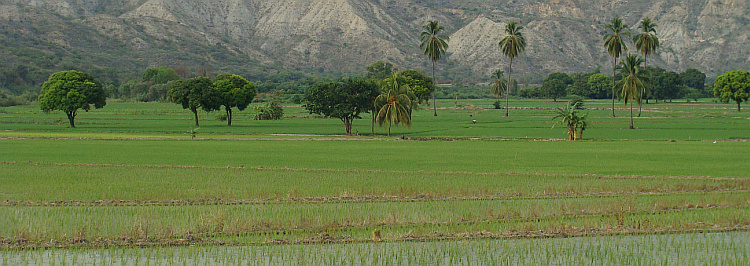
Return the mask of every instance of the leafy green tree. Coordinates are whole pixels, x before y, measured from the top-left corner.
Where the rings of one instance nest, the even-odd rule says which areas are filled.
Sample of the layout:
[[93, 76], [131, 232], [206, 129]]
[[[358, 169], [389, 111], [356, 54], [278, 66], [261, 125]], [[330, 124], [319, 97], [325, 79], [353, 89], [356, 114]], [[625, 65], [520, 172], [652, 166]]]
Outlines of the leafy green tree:
[[[654, 97], [658, 103], [659, 98], [663, 100], [669, 99], [670, 101], [675, 98], [679, 97], [681, 85], [679, 83], [679, 74], [673, 71], [666, 71], [663, 69], [659, 69], [656, 71], [649, 71], [652, 76], [651, 84], [653, 98]], [[650, 70], [653, 68], [646, 68]]]
[[[512, 65], [513, 59], [517, 57], [524, 51], [526, 46], [526, 40], [521, 31], [524, 28], [514, 21], [511, 21], [507, 23], [505, 30], [506, 35], [498, 44], [502, 51], [502, 53], [510, 59], [509, 68], [508, 80], [512, 82], [513, 81], [511, 77], [512, 73]], [[508, 105], [509, 101], [508, 99], [510, 91], [505, 92], [506, 100], [506, 118], [509, 114], [509, 107]], [[507, 86], [508, 91], [511, 86]]]
[[588, 80], [592, 73], [582, 73], [573, 73], [569, 75], [570, 79], [574, 82], [566, 87], [566, 91], [567, 95], [577, 95], [583, 97], [593, 98], [593, 94], [589, 85]]
[[718, 97], [722, 102], [727, 103], [730, 101], [736, 102], [738, 112], [741, 111], [741, 102], [746, 101], [750, 98], [750, 75], [749, 71], [739, 70], [730, 71], [718, 76], [714, 82], [714, 95]]
[[493, 79], [492, 84], [491, 91], [496, 97], [498, 102], [500, 101], [500, 97], [503, 93], [507, 91], [507, 80], [505, 80], [504, 75], [504, 71], [503, 71], [499, 69], [493, 73], [492, 78]]
[[232, 126], [233, 116], [232, 108], [236, 107], [239, 111], [243, 111], [249, 106], [256, 95], [257, 91], [253, 83], [238, 75], [228, 74], [222, 74], [213, 79], [214, 85], [221, 97], [221, 101], [220, 104], [225, 108], [227, 119], [227, 125]]
[[371, 65], [366, 67], [367, 71], [366, 77], [370, 79], [374, 79], [381, 80], [387, 78], [392, 75], [394, 71], [393, 66], [390, 62], [378, 61]]
[[197, 77], [186, 80], [177, 80], [170, 84], [167, 95], [167, 99], [171, 102], [182, 105], [183, 109], [188, 109], [193, 112], [195, 121], [195, 126], [199, 127], [198, 108], [208, 112], [221, 109], [221, 95], [214, 85], [211, 79], [207, 77]]
[[599, 73], [598, 74], [594, 74], [590, 76], [587, 82], [591, 93], [591, 97], [597, 99], [601, 99], [608, 98], [611, 93], [611, 89], [613, 86], [612, 81], [609, 77], [603, 74]]
[[679, 83], [686, 86], [693, 88], [702, 93], [706, 91], [705, 87], [706, 75], [698, 70], [694, 68], [690, 68], [679, 74]]
[[415, 95], [418, 103], [426, 102], [435, 90], [435, 85], [432, 78], [423, 74], [418, 71], [414, 70], [406, 70], [399, 72], [398, 79], [399, 77], [399, 83], [408, 85], [410, 89]]
[[544, 80], [560, 80], [565, 86], [572, 85], [574, 82], [573, 78], [569, 75], [565, 73], [560, 72], [556, 72], [548, 75], [548, 77]]
[[[445, 52], [448, 47], [447, 41], [449, 40], [449, 36], [440, 34], [440, 31], [444, 30], [444, 27], [439, 24], [438, 20], [428, 21], [428, 23], [423, 26], [423, 30], [420, 35], [421, 42], [420, 47], [425, 55], [429, 58], [432, 63], [432, 73], [433, 81], [436, 82], [435, 75], [435, 63], [444, 57]], [[434, 116], [437, 116], [435, 98], [435, 92], [433, 92], [433, 102]]]
[[144, 72], [142, 76], [143, 83], [149, 83], [149, 86], [156, 84], [165, 84], [170, 81], [179, 80], [180, 76], [176, 73], [174, 69], [167, 67], [161, 66], [156, 68], [152, 67], [148, 67]]
[[390, 137], [390, 133], [392, 124], [398, 125], [403, 124], [410, 128], [411, 124], [411, 115], [413, 110], [418, 107], [418, 106], [415, 100], [416, 96], [411, 92], [406, 84], [399, 84], [398, 79], [398, 75], [394, 74], [391, 78], [385, 79], [381, 94], [375, 98], [375, 102], [374, 106], [377, 111], [376, 121], [382, 126], [386, 123], [388, 124], [388, 134]]
[[630, 37], [630, 33], [624, 30], [628, 28], [628, 25], [624, 24], [621, 18], [617, 17], [611, 18], [611, 23], [604, 26], [611, 32], [604, 37], [604, 46], [606, 49], [608, 54], [613, 57], [613, 78], [612, 85], [613, 83], [612, 92], [612, 116], [615, 117], [615, 88], [614, 84], [616, 84], [615, 79], [616, 77], [615, 73], [617, 69], [617, 61], [620, 55], [627, 51], [627, 47], [624, 41], [623, 35]]
[[633, 101], [636, 101], [640, 105], [642, 104], [640, 94], [647, 86], [650, 76], [646, 70], [642, 67], [643, 59], [630, 53], [621, 63], [619, 68], [623, 77], [615, 86], [620, 89], [620, 95], [626, 105], [630, 102], [630, 129], [634, 129], [633, 118]]
[[[652, 22], [650, 18], [646, 17], [641, 22], [638, 27], [640, 29], [644, 32], [636, 35], [633, 40], [637, 50], [644, 56], [644, 66], [646, 66], [648, 56], [653, 54], [659, 46], [659, 40], [656, 34], [656, 24]], [[639, 109], [638, 116], [640, 117], [642, 109], [639, 104]], [[640, 96], [642, 97], [645, 95], [645, 91], [642, 91]]]
[[552, 98], [556, 102], [556, 98], [564, 97], [566, 92], [566, 87], [567, 87], [563, 81], [559, 79], [548, 80], [543, 82], [542, 87], [542, 92], [544, 96], [548, 98]]
[[313, 84], [307, 91], [304, 98], [305, 103], [304, 108], [308, 110], [309, 112], [340, 119], [344, 125], [346, 134], [351, 135], [352, 124], [355, 119], [361, 118], [359, 114], [367, 112], [371, 109], [372, 104], [372, 100], [378, 96], [379, 90], [375, 83], [371, 80], [358, 79], [352, 78], [347, 78], [339, 81], [324, 81]]
[[38, 99], [41, 109], [46, 113], [57, 110], [65, 112], [69, 121], [71, 127], [75, 128], [75, 118], [79, 109], [90, 110], [92, 104], [97, 109], [106, 106], [106, 94], [101, 84], [95, 80], [93, 76], [87, 73], [72, 70], [54, 73], [49, 78], [42, 86], [41, 92]]

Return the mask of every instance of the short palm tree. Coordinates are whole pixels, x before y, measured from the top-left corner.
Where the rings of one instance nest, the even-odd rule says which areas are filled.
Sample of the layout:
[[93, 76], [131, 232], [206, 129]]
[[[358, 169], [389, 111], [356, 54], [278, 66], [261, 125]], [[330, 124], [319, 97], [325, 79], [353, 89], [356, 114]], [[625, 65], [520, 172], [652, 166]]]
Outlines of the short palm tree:
[[[656, 24], [652, 22], [650, 18], [646, 17], [641, 22], [638, 27], [640, 29], [644, 32], [636, 35], [633, 39], [637, 50], [643, 55], [644, 59], [644, 68], [647, 62], [647, 57], [655, 53], [656, 49], [659, 48], [659, 40], [656, 34]], [[646, 91], [641, 91], [641, 98], [642, 98]], [[641, 113], [641, 108], [639, 108], [638, 117], [640, 117]]]
[[608, 34], [604, 37], [604, 46], [606, 49], [608, 54], [613, 57], [613, 76], [612, 105], [612, 116], [615, 117], [615, 86], [614, 88], [615, 80], [615, 72], [617, 68], [617, 61], [619, 57], [622, 53], [627, 52], [627, 47], [624, 42], [623, 35], [630, 37], [632, 35], [628, 32], [624, 31], [629, 25], [623, 24], [622, 20], [618, 17], [611, 18], [611, 23], [604, 26], [612, 32]]
[[644, 91], [650, 79], [646, 70], [642, 67], [643, 59], [633, 54], [628, 54], [622, 61], [619, 67], [622, 78], [615, 86], [620, 89], [620, 96], [624, 101], [626, 105], [630, 102], [630, 129], [634, 129], [633, 118], [633, 101], [637, 102], [639, 106], [642, 104], [640, 95], [642, 91]]
[[568, 132], [568, 140], [578, 140], [582, 138], [583, 131], [587, 128], [588, 124], [586, 120], [588, 113], [583, 115], [582, 116], [578, 114], [579, 105], [580, 103], [569, 102], [564, 108], [556, 108], [557, 115], [552, 120], [561, 119], [553, 124], [553, 128], [558, 124], [566, 125]]
[[[433, 82], [436, 83], [435, 74], [435, 63], [444, 57], [445, 52], [448, 47], [447, 41], [449, 40], [449, 36], [440, 34], [440, 31], [444, 30], [444, 26], [439, 25], [439, 21], [435, 20], [429, 22], [423, 26], [423, 30], [420, 35], [421, 42], [420, 47], [424, 53], [432, 62], [432, 74]], [[437, 90], [437, 84], [435, 84], [435, 91], [433, 91], [433, 102], [434, 116], [437, 116], [435, 98], [435, 94]]]
[[397, 80], [397, 74], [395, 74], [390, 78], [384, 80], [382, 92], [379, 96], [375, 98], [375, 103], [374, 105], [377, 112], [376, 120], [381, 126], [387, 122], [388, 126], [388, 137], [390, 134], [392, 124], [403, 124], [410, 128], [411, 122], [411, 113], [417, 106], [416, 96], [412, 93], [407, 84], [399, 84]]
[[[497, 44], [501, 47], [502, 53], [510, 59], [509, 68], [508, 83], [512, 83], [511, 75], [512, 73], [512, 65], [513, 59], [517, 57], [525, 50], [526, 44], [525, 38], [520, 31], [524, 28], [518, 25], [518, 23], [514, 21], [511, 21], [507, 23], [505, 30], [506, 36]], [[506, 118], [508, 115], [508, 98], [510, 86], [506, 86], [506, 94], [505, 92], [506, 100]]]
[[500, 100], [500, 95], [502, 95], [507, 89], [507, 82], [504, 77], [504, 71], [503, 71], [499, 69], [494, 72], [492, 76], [493, 80], [494, 80], [491, 88], [491, 92], [497, 97], [498, 103]]

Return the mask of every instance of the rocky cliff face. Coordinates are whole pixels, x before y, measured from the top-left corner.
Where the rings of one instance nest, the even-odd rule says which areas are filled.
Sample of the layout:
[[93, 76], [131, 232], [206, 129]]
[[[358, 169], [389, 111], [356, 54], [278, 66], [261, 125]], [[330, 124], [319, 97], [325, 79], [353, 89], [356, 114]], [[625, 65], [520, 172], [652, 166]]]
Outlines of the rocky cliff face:
[[[116, 56], [129, 56], [146, 65], [164, 64], [168, 65], [193, 64], [196, 58], [217, 66], [228, 64], [217, 57], [217, 52], [191, 50], [196, 45], [251, 59], [257, 64], [274, 64], [310, 72], [326, 72], [361, 73], [366, 66], [378, 60], [392, 61], [400, 68], [426, 68], [429, 64], [418, 49], [420, 28], [427, 20], [438, 19], [451, 37], [447, 60], [438, 64], [444, 74], [456, 66], [471, 70], [471, 74], [481, 77], [507, 65], [507, 58], [501, 55], [497, 43], [504, 35], [504, 24], [512, 19], [521, 23], [528, 43], [527, 49], [514, 63], [514, 73], [521, 75], [537, 73], [585, 71], [595, 67], [611, 68], [612, 60], [604, 51], [602, 38], [606, 33], [604, 26], [612, 16], [621, 16], [636, 35], [635, 25], [644, 17], [650, 17], [658, 24], [657, 31], [662, 46], [647, 63], [675, 70], [695, 68], [714, 76], [730, 69], [750, 69], [750, 56], [748, 42], [750, 35], [750, 7], [746, 0], [628, 0], [605, 1], [591, 0], [503, 0], [499, 1], [397, 0], [211, 0], [0, 0], [0, 23], [62, 23], [61, 27], [27, 30], [31, 34], [43, 34], [44, 45], [69, 48], [78, 42], [70, 34], [78, 28], [95, 31], [86, 42], [119, 43], [127, 50]], [[184, 57], [148, 54], [145, 49], [174, 50], [193, 55]], [[8, 28], [6, 35], [23, 29]]]

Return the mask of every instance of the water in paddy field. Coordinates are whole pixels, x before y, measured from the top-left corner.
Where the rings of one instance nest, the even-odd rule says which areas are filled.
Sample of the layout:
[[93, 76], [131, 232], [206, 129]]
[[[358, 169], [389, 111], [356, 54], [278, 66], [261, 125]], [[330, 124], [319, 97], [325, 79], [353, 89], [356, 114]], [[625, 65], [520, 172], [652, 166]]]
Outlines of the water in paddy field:
[[657, 235], [613, 236], [535, 239], [475, 240], [420, 242], [363, 243], [341, 244], [247, 246], [226, 247], [222, 246], [161, 247], [151, 248], [20, 250], [5, 250], [0, 253], [0, 265], [55, 264], [84, 264], [88, 265], [115, 264], [121, 265], [164, 264], [230, 264], [234, 265], [283, 264], [369, 265], [378, 264], [429, 264], [433, 265], [494, 264], [537, 264], [590, 265], [613, 264], [656, 264], [679, 265], [707, 264], [718, 265], [742, 265], [750, 261], [750, 232], [724, 232]]

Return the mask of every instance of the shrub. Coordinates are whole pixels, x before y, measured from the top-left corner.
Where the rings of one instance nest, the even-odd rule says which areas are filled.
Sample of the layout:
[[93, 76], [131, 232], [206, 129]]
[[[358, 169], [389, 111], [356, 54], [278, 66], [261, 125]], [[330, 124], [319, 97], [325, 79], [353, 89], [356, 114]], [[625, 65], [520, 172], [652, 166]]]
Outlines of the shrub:
[[284, 115], [282, 107], [279, 102], [274, 100], [274, 101], [267, 102], [255, 107], [257, 113], [255, 117], [256, 120], [274, 120], [281, 119]]

